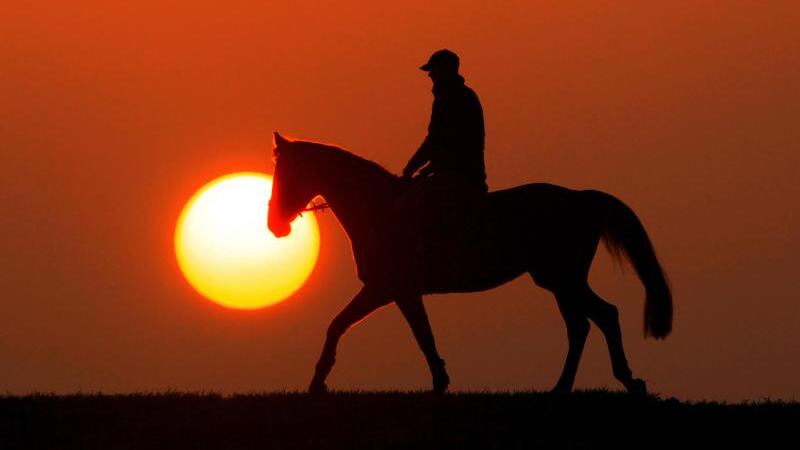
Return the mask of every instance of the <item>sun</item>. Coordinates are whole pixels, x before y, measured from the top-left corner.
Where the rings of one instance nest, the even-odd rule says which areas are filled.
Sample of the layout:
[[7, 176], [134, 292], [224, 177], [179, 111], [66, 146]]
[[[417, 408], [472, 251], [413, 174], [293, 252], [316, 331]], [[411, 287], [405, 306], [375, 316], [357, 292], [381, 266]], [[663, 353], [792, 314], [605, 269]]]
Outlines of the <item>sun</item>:
[[227, 175], [213, 180], [197, 191], [187, 203], [179, 217], [175, 233], [175, 251], [179, 266], [190, 285], [206, 298], [226, 307], [251, 310], [275, 304], [285, 300], [301, 287], [310, 275], [316, 263], [319, 252], [319, 230], [314, 214], [304, 214], [293, 221], [291, 234], [277, 239], [267, 228], [268, 203], [272, 189], [272, 176], [254, 172], [241, 172]]

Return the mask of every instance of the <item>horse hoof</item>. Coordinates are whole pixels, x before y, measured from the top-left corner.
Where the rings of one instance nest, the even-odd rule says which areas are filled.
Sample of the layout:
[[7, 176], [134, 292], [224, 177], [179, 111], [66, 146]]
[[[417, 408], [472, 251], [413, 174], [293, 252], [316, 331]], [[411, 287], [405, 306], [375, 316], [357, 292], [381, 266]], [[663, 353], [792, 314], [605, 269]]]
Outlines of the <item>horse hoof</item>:
[[570, 394], [572, 390], [571, 387], [569, 387], [561, 385], [556, 385], [550, 392], [551, 394], [560, 395], [565, 395]]
[[327, 387], [325, 383], [313, 383], [309, 386], [308, 390], [308, 394], [326, 394], [328, 391]]
[[435, 377], [433, 381], [433, 388], [432, 393], [439, 395], [443, 394], [447, 391], [450, 381], [449, 377], [446, 373], [442, 375]]
[[634, 379], [626, 385], [629, 394], [639, 396], [647, 396], [647, 391], [646, 384], [643, 380], [639, 379]]

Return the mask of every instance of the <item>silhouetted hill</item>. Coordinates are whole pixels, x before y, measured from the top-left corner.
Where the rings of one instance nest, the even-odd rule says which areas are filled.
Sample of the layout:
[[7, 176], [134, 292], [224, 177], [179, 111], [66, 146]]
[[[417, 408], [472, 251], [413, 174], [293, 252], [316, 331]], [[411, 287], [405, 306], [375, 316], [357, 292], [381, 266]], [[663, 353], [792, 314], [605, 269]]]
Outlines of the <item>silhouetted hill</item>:
[[19, 449], [283, 449], [372, 448], [376, 449], [461, 448], [510, 449], [523, 448], [719, 448], [723, 445], [762, 447], [795, 441], [794, 429], [800, 416], [800, 403], [769, 402], [737, 404], [689, 403], [601, 391], [589, 391], [563, 396], [531, 392], [507, 393], [456, 393], [439, 397], [424, 393], [388, 392], [335, 392], [326, 396], [311, 396], [299, 393], [275, 393], [229, 396], [176, 393], [119, 395], [93, 395], [0, 397], [0, 449]]

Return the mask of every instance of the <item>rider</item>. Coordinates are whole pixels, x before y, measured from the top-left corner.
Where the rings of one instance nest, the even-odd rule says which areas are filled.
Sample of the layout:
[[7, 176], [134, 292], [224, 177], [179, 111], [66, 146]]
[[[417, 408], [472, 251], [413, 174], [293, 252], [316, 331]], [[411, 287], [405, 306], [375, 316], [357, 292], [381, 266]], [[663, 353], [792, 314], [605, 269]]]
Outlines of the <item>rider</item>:
[[466, 86], [464, 78], [458, 73], [459, 59], [455, 53], [445, 48], [433, 53], [428, 62], [420, 67], [432, 80], [434, 98], [431, 117], [426, 138], [407, 164], [403, 171], [403, 178], [410, 179], [419, 169], [419, 176], [399, 201], [401, 206], [410, 205], [423, 208], [421, 216], [427, 219], [438, 219], [439, 224], [446, 227], [458, 211], [474, 206], [487, 191], [484, 157], [484, 140], [485, 134], [482, 108], [479, 99], [473, 90]]
[[443, 261], [456, 256], [446, 249], [461, 248], [456, 244], [466, 239], [472, 224], [476, 224], [476, 208], [488, 190], [483, 155], [485, 134], [482, 107], [475, 92], [464, 84], [464, 78], [458, 73], [459, 57], [451, 51], [444, 49], [435, 52], [421, 69], [432, 79], [434, 99], [427, 137], [403, 169], [403, 179], [410, 180], [419, 171], [395, 205], [403, 224], [397, 241], [398, 255], [406, 255], [398, 260], [396, 275], [409, 287], [420, 286], [427, 279], [438, 279], [447, 266]]

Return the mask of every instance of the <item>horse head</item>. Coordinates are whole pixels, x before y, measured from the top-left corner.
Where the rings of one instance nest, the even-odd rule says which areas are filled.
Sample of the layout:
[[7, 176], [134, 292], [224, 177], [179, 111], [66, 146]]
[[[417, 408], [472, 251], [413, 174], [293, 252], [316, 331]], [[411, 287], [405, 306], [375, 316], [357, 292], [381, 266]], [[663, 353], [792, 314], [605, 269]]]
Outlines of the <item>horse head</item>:
[[275, 131], [273, 155], [275, 162], [275, 172], [273, 178], [272, 192], [268, 210], [268, 228], [277, 237], [283, 237], [289, 234], [291, 230], [291, 222], [311, 201], [316, 194], [312, 185], [312, 177], [308, 177], [308, 167], [304, 167], [301, 153], [303, 142], [294, 142], [287, 139]]

